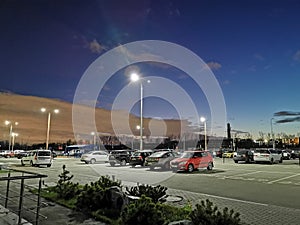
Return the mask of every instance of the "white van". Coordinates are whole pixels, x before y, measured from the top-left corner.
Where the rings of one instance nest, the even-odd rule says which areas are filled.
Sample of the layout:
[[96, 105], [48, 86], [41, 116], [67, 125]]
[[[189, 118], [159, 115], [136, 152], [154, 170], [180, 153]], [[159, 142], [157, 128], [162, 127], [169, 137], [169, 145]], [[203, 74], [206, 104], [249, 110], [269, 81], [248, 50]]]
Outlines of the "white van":
[[52, 164], [53, 159], [52, 154], [50, 150], [44, 150], [40, 149], [42, 150], [33, 150], [29, 152], [28, 152], [27, 156], [23, 157], [21, 160], [21, 164], [22, 166], [27, 165], [36, 166], [45, 165], [49, 168]]

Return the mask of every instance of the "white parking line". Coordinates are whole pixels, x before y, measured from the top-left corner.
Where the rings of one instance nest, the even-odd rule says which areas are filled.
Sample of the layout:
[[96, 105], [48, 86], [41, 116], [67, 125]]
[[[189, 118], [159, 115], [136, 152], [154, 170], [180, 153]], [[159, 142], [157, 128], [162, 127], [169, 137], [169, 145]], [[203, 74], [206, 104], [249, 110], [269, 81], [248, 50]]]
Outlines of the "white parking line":
[[295, 174], [287, 177], [282, 178], [268, 182], [268, 184], [270, 184], [280, 181], [292, 178], [300, 175], [300, 172], [299, 174]]

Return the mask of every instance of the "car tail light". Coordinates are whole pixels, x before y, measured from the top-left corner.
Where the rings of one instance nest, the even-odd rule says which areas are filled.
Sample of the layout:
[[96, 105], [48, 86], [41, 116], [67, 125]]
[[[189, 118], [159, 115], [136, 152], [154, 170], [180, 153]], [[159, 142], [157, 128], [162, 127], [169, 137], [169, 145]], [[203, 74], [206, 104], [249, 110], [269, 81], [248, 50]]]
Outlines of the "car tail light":
[[34, 156], [34, 160], [37, 160], [37, 156]]
[[144, 158], [141, 156], [139, 156], [139, 159], [142, 160]]

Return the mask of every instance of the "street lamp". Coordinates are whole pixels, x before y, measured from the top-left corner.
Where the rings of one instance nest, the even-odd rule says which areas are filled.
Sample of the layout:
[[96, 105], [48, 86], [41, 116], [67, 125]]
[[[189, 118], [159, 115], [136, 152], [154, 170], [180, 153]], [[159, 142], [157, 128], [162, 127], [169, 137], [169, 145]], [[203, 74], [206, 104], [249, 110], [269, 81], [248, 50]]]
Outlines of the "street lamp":
[[[136, 82], [140, 80], [141, 80], [140, 83], [140, 150], [144, 149], [143, 148], [143, 85], [142, 81], [140, 77], [137, 73], [132, 73], [130, 77], [130, 78], [132, 82]], [[149, 82], [151, 81], [147, 80], [148, 83], [151, 83]]]
[[275, 149], [275, 142], [273, 130], [273, 119], [275, 118], [271, 118], [270, 121], [271, 129], [272, 143], [273, 149]]
[[18, 136], [18, 133], [16, 133], [12, 132], [12, 152], [14, 150], [15, 138], [16, 137]]
[[[51, 118], [51, 111], [48, 112], [47, 128], [46, 144], [46, 149], [48, 149], [49, 141], [50, 128]], [[58, 109], [54, 109], [53, 111], [55, 114], [59, 113], [59, 110]], [[43, 113], [47, 111], [46, 108], [41, 108], [41, 112], [43, 112]]]
[[95, 132], [91, 132], [91, 134], [93, 137], [93, 148], [95, 151], [96, 147], [96, 133]]
[[5, 123], [6, 127], [8, 125], [10, 125], [9, 134], [9, 149], [7, 150], [11, 150], [12, 138], [13, 128], [13, 124], [16, 125], [20, 124], [18, 122], [14, 122], [6, 120]]
[[206, 131], [207, 133], [206, 128], [206, 118], [204, 117], [200, 117], [200, 122], [204, 123], [204, 137], [205, 141], [204, 139], [205, 150], [207, 150], [207, 135]]

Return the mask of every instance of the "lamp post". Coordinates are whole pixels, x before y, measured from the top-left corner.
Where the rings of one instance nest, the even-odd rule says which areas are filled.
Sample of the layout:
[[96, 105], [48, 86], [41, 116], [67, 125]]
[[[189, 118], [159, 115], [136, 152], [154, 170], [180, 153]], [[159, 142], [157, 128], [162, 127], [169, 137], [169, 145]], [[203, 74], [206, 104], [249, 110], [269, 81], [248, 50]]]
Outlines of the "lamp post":
[[16, 137], [18, 136], [18, 133], [14, 133], [13, 131], [12, 136], [12, 152], [14, 150], [15, 138]]
[[[140, 150], [144, 149], [143, 148], [143, 84], [141, 79], [139, 75], [135, 73], [132, 73], [130, 77], [130, 78], [132, 82], [136, 82], [140, 80], [141, 80], [140, 83]], [[148, 83], [151, 83], [149, 82], [151, 81], [147, 80]]]
[[[50, 130], [51, 120], [51, 111], [49, 111], [48, 114], [47, 127], [46, 142], [46, 149], [48, 149], [49, 141]], [[55, 114], [59, 113], [59, 110], [58, 109], [54, 109], [53, 111]], [[47, 111], [46, 108], [41, 108], [41, 112], [45, 112]]]
[[207, 150], [207, 135], [206, 131], [207, 133], [206, 128], [206, 118], [204, 117], [200, 117], [200, 122], [204, 123], [204, 140], [205, 138], [204, 143], [205, 149], [203, 150]]
[[18, 122], [14, 122], [6, 120], [5, 123], [5, 125], [10, 125], [9, 134], [9, 149], [7, 150], [11, 150], [12, 142], [13, 127], [13, 123], [14, 125], [18, 125]]
[[95, 132], [91, 132], [91, 134], [93, 137], [93, 148], [95, 151], [96, 147], [96, 133]]
[[273, 149], [275, 149], [276, 145], [275, 147], [275, 142], [273, 128], [273, 119], [275, 118], [271, 118], [270, 120], [271, 130], [272, 144]]

